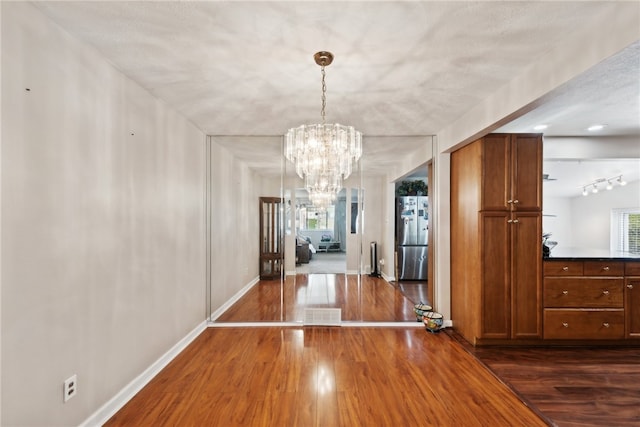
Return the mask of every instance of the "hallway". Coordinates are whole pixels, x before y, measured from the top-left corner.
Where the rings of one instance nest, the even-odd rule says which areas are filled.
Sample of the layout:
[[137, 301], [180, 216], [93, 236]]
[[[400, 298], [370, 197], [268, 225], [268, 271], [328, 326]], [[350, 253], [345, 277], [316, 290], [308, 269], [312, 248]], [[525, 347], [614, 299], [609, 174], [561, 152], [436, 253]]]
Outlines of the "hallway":
[[314, 274], [318, 273], [323, 274], [346, 274], [346, 252], [317, 252], [313, 253], [308, 263], [296, 264], [296, 274]]

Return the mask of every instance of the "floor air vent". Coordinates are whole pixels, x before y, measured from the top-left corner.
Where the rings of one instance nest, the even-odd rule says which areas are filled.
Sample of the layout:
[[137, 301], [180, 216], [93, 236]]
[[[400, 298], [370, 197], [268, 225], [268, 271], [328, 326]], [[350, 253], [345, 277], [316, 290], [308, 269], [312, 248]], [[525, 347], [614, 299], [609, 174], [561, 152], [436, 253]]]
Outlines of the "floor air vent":
[[341, 309], [329, 308], [306, 308], [304, 312], [304, 318], [303, 322], [305, 326], [341, 326]]

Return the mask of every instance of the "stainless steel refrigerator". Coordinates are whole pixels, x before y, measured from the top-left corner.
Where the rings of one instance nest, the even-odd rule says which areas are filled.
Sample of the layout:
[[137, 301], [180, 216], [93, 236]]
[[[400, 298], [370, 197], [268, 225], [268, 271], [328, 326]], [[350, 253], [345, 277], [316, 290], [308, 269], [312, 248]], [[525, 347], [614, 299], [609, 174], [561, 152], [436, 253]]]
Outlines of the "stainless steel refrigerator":
[[397, 198], [396, 225], [397, 260], [398, 280], [427, 280], [428, 231], [429, 230], [428, 205], [428, 196], [405, 196]]

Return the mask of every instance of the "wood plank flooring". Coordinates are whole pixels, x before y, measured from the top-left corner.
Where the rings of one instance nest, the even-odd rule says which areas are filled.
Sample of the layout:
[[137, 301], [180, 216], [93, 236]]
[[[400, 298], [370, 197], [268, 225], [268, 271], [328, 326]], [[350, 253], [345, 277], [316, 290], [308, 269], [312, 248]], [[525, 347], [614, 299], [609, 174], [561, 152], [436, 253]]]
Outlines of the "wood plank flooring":
[[486, 348], [474, 348], [462, 342], [467, 349], [487, 366], [522, 398], [552, 421], [554, 425], [561, 427], [612, 426], [640, 426], [640, 348], [597, 348], [593, 347], [509, 348], [492, 347]]
[[[550, 425], [562, 427], [613, 426], [640, 425], [640, 348], [473, 348], [450, 328], [436, 335], [416, 327], [381, 328], [344, 326], [335, 328], [273, 327], [244, 328], [236, 327], [210, 328], [199, 337], [128, 404], [108, 422], [106, 426], [364, 426], [368, 427], [410, 425], [439, 426], [523, 426]], [[393, 286], [379, 278], [338, 275], [299, 275], [287, 278], [283, 286], [277, 281], [262, 281], [219, 318], [219, 322], [301, 321], [304, 307], [341, 307], [344, 321], [416, 322], [412, 307], [427, 295], [426, 283], [400, 282]]]
[[250, 289], [237, 303], [216, 319], [217, 322], [258, 322], [271, 321], [302, 322], [305, 308], [342, 308], [342, 321], [393, 322], [416, 321], [412, 300], [406, 297], [401, 290], [391, 285], [383, 279], [367, 276], [336, 274], [299, 274], [294, 276], [287, 276], [282, 286], [280, 280], [263, 280]]
[[284, 327], [244, 328], [208, 328], [105, 425], [110, 426], [295, 426], [299, 427], [332, 426], [541, 426], [546, 424], [502, 383], [446, 333], [432, 334], [421, 328], [360, 328], [338, 327], [288, 328]]

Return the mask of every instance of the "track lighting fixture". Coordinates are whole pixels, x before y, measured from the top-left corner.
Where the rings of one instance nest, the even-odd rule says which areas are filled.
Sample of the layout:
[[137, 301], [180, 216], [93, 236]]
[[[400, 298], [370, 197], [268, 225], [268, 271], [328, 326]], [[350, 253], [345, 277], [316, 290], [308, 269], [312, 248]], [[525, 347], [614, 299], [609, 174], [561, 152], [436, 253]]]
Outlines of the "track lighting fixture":
[[612, 190], [615, 184], [622, 186], [626, 185], [626, 180], [625, 182], [621, 175], [617, 175], [609, 178], [599, 178], [589, 183], [585, 184], [581, 186], [582, 190], [582, 195], [587, 196], [590, 192], [594, 194], [598, 193], [599, 189], [597, 185], [606, 183], [605, 190]]

